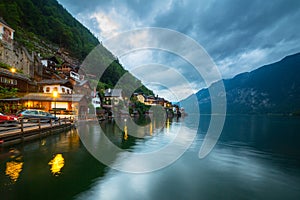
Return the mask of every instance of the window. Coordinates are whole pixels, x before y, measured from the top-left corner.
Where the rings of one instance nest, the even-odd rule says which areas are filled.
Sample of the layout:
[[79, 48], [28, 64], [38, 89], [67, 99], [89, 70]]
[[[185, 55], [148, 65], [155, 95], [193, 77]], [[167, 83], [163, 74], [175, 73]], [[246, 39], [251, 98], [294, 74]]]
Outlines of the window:
[[62, 88], [62, 93], [65, 93], [65, 88]]
[[30, 111], [29, 114], [36, 115], [38, 114], [38, 111]]
[[58, 91], [58, 89], [59, 88], [55, 87], [54, 86], [53, 91]]
[[49, 93], [50, 91], [50, 87], [46, 87], [46, 92]]

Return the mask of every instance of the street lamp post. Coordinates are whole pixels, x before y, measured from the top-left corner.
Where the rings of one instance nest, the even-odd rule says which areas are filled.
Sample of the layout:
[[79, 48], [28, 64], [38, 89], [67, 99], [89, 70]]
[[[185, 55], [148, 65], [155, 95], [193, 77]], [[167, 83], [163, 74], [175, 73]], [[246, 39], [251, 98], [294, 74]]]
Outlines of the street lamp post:
[[56, 118], [56, 99], [58, 95], [58, 92], [57, 91], [53, 91], [54, 103], [54, 114]]

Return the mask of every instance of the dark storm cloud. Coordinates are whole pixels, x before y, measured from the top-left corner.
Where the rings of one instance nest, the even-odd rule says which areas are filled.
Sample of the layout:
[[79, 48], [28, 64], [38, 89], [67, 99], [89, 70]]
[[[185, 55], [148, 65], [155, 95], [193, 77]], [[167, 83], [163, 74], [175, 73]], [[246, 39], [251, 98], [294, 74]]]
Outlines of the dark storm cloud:
[[[116, 33], [144, 27], [155, 27], [168, 28], [185, 34], [193, 39], [203, 46], [219, 67], [221, 74], [226, 78], [245, 71], [250, 71], [262, 65], [277, 61], [286, 56], [300, 51], [300, 26], [298, 25], [300, 20], [300, 0], [274, 0], [270, 1], [260, 0], [165, 0], [155, 0], [151, 1], [143, 0], [127, 0], [123, 1], [111, 0], [104, 1], [98, 0], [80, 1], [82, 0], [59, 0], [59, 2], [96, 35], [102, 40]], [[139, 58], [142, 62], [151, 58], [156, 62], [158, 57], [154, 53], [151, 57], [147, 54], [148, 58], [133, 56], [135, 59]], [[126, 61], [128, 70], [131, 64], [137, 60]], [[184, 71], [181, 73], [189, 73], [189, 71]], [[169, 59], [165, 57], [162, 61]], [[176, 40], [173, 45], [177, 45]]]
[[247, 50], [262, 48], [273, 48], [277, 43], [281, 42], [298, 41], [300, 36], [300, 26], [297, 26], [297, 22], [300, 18], [300, 1], [249, 1], [226, 0], [222, 1], [208, 1], [205, 4], [190, 2], [186, 5], [174, 4], [172, 9], [162, 15], [155, 17], [155, 26], [171, 28], [192, 36], [195, 39], [201, 44], [215, 57], [219, 59], [223, 59], [229, 56], [238, 54]]

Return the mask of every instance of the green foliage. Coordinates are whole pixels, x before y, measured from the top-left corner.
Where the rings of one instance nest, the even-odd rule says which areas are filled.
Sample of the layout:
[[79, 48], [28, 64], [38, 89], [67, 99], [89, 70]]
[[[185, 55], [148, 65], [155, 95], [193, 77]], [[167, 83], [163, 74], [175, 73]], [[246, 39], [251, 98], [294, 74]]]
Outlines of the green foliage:
[[135, 93], [142, 93], [146, 95], [146, 96], [150, 96], [150, 95], [154, 96], [154, 95], [153, 91], [148, 89], [146, 86], [142, 85], [142, 86], [135, 90]]
[[147, 105], [146, 105], [138, 101], [136, 97], [132, 97], [131, 99], [132, 105], [133, 103], [132, 107], [129, 108], [130, 115], [131, 114], [132, 114], [134, 110], [138, 112], [140, 116], [141, 115], [143, 115], [152, 107]]
[[[0, 68], [7, 69], [7, 70], [11, 70], [12, 66], [9, 65], [4, 63], [0, 62]], [[16, 69], [16, 72], [21, 73], [23, 73], [23, 71], [19, 69]]]
[[112, 62], [104, 72], [101, 78], [100, 77], [100, 81], [105, 83], [112, 87], [112, 86], [116, 85], [119, 80], [127, 71], [121, 66], [117, 60], [116, 60]]
[[8, 88], [0, 86], [0, 99], [7, 98], [16, 97], [17, 95], [18, 89], [16, 88]]
[[0, 67], [5, 69], [10, 70], [11, 68], [11, 66], [4, 63], [0, 62]]
[[123, 94], [129, 98], [132, 94], [132, 93], [137, 91], [143, 93], [147, 95], [153, 95], [153, 92], [147, 88], [143, 85], [142, 85], [141, 81], [136, 78], [126, 70], [122, 67], [118, 60], [114, 60], [107, 68], [104, 72], [100, 79], [99, 83], [97, 85], [97, 90], [103, 93], [105, 89], [112, 88], [118, 88], [123, 90]]
[[24, 45], [31, 51], [34, 47], [35, 43], [28, 41], [28, 36], [30, 39], [34, 35], [59, 46], [67, 49], [71, 52], [73, 56], [82, 59], [96, 46], [99, 44], [98, 39], [92, 35], [92, 33], [74, 18], [55, 0], [17, 0], [13, 1], [9, 0], [2, 0], [0, 3], [0, 11], [1, 15], [10, 26], [16, 30], [15, 39]]

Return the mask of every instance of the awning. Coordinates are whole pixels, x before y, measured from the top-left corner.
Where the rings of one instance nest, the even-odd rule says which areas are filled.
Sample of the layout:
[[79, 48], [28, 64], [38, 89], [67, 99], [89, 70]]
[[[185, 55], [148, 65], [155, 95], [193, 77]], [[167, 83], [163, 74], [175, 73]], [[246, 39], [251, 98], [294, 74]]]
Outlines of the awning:
[[38, 93], [30, 93], [21, 98], [21, 100], [40, 101], [49, 101], [66, 102], [80, 102], [84, 97], [84, 95], [80, 94], [58, 94], [60, 95], [56, 98], [53, 97], [52, 94]]

